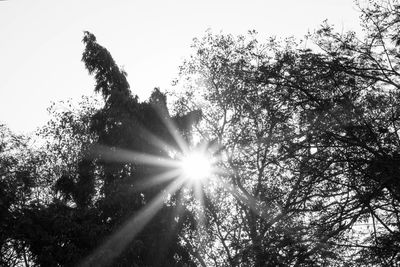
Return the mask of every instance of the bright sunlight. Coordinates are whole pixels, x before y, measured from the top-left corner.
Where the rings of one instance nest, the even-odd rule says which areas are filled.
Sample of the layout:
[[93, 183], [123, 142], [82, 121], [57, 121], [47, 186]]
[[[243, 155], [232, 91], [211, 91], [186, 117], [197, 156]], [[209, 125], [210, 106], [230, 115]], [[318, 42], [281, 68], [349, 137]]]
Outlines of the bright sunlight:
[[212, 172], [212, 163], [210, 158], [206, 154], [196, 151], [188, 154], [182, 158], [180, 163], [180, 167], [182, 171], [182, 175], [186, 178], [192, 179], [195, 180], [200, 180], [206, 178], [210, 176]]

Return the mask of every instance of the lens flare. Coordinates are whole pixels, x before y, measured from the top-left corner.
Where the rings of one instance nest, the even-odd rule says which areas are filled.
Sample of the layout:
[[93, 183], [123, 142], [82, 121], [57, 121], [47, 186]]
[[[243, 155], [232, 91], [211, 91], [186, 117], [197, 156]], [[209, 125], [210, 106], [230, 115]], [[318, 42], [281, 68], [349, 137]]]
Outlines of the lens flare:
[[[213, 175], [219, 175], [222, 171], [217, 166], [220, 159], [219, 153], [221, 149], [214, 144], [206, 143], [198, 145], [193, 150], [180, 134], [171, 118], [160, 116], [174, 140], [177, 147], [173, 148], [169, 143], [161, 141], [158, 137], [143, 129], [141, 135], [147, 135], [150, 143], [159, 148], [163, 155], [155, 155], [114, 147], [110, 147], [98, 145], [93, 147], [88, 156], [90, 158], [99, 158], [103, 161], [107, 162], [124, 163], [133, 163], [137, 165], [152, 166], [164, 168], [165, 172], [159, 173], [141, 180], [132, 184], [133, 188], [138, 191], [158, 185], [163, 185], [169, 182], [164, 189], [161, 190], [157, 196], [150, 200], [141, 209], [136, 212], [135, 216], [128, 220], [116, 231], [100, 246], [81, 262], [81, 266], [85, 266], [110, 265], [115, 258], [118, 257], [129, 244], [154, 217], [162, 208], [167, 201], [168, 197], [174, 195], [178, 191], [178, 204], [176, 208], [176, 214], [178, 217], [183, 210], [182, 204], [186, 203], [183, 191], [180, 191], [181, 188], [192, 189], [195, 198], [202, 208], [204, 205], [204, 194], [203, 187], [207, 186]], [[200, 213], [197, 218], [199, 227], [204, 227], [204, 218], [203, 209], [199, 209]]]
[[212, 174], [212, 165], [211, 158], [204, 153], [199, 152], [191, 152], [184, 156], [181, 160], [180, 164], [180, 168], [182, 172], [182, 176], [189, 179], [196, 180], [200, 180], [204, 179], [208, 177]]

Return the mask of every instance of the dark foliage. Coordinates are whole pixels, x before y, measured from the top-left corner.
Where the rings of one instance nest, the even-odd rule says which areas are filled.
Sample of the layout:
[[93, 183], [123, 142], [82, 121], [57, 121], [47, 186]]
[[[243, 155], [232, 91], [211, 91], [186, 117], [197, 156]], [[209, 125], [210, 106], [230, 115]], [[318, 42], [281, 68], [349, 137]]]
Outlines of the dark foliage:
[[[100, 45], [93, 34], [85, 31], [82, 61], [96, 82], [94, 91], [102, 96], [103, 102], [99, 105], [85, 99], [78, 108], [60, 112], [52, 107], [50, 111], [54, 118], [38, 132], [44, 143], [42, 148], [31, 148], [27, 138], [13, 134], [4, 126], [0, 126], [0, 265], [7, 266], [263, 266], [397, 266], [400, 261], [400, 136], [400, 93], [399, 37], [400, 17], [398, 1], [369, 1], [366, 6], [359, 5], [365, 36], [359, 40], [355, 33], [338, 34], [327, 23], [309, 37], [318, 48], [314, 50], [301, 48], [292, 38], [279, 43], [274, 37], [261, 44], [253, 31], [247, 36], [218, 35], [209, 33], [194, 42], [195, 54], [180, 67], [181, 79], [176, 82], [185, 89], [175, 102], [175, 117], [168, 111], [166, 94], [155, 88], [148, 101], [141, 102], [130, 89], [125, 72], [116, 64], [108, 50]], [[204, 182], [200, 187], [202, 202], [195, 198], [188, 187], [171, 194], [168, 190], [175, 180], [153, 183], [152, 178], [169, 171], [171, 167], [140, 161], [138, 155], [151, 155], [152, 159], [172, 159], [171, 151], [179, 151], [180, 144], [175, 135], [180, 135], [188, 144], [198, 137], [215, 158], [218, 171], [214, 178]]]

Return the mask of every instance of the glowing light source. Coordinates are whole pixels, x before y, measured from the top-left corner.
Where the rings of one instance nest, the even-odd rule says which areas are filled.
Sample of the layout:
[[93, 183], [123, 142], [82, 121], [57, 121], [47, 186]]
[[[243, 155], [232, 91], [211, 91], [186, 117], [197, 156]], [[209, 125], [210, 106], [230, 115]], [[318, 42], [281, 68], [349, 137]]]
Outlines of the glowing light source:
[[199, 152], [190, 152], [190, 153], [186, 155], [181, 159], [180, 166], [182, 173], [185, 178], [187, 178], [195, 180], [200, 180], [209, 177], [212, 173], [212, 165], [211, 158], [206, 155], [206, 154]]

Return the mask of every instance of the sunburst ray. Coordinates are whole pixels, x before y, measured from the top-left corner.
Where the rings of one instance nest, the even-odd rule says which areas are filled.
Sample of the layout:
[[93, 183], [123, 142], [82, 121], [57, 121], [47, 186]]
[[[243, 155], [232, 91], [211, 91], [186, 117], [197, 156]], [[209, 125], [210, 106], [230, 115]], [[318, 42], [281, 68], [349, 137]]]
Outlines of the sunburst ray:
[[176, 160], [170, 158], [154, 155], [143, 153], [131, 151], [125, 149], [113, 147], [109, 147], [101, 145], [97, 145], [92, 149], [91, 154], [92, 157], [101, 156], [102, 160], [110, 162], [129, 163], [133, 163], [147, 165], [151, 165], [167, 167], [178, 167], [179, 165]]
[[159, 193], [153, 200], [144, 207], [132, 218], [118, 230], [101, 246], [81, 263], [80, 266], [84, 267], [89, 266], [103, 266], [108, 264], [121, 253], [128, 243], [132, 241], [135, 237], [157, 213], [162, 207], [168, 195], [173, 194], [180, 188], [185, 181], [186, 180], [181, 177], [172, 182], [169, 186], [166, 187], [164, 191]]
[[149, 177], [146, 179], [137, 183], [135, 183], [135, 188], [140, 191], [141, 190], [153, 187], [154, 186], [164, 183], [173, 179], [179, 176], [180, 176], [181, 172], [178, 168], [163, 172], [157, 175]]

